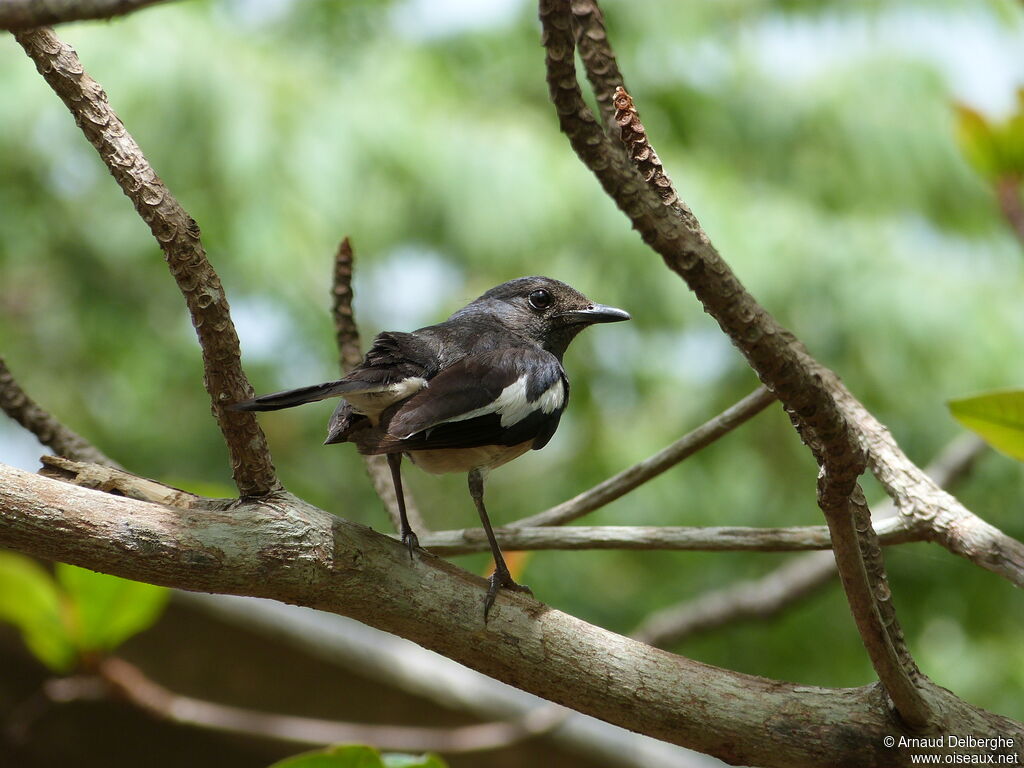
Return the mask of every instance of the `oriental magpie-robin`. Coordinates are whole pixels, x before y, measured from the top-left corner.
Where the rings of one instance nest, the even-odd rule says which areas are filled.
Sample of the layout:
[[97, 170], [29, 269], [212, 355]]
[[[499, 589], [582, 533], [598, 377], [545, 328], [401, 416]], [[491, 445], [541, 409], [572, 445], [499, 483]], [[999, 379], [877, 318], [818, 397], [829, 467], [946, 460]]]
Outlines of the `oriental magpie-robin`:
[[491, 289], [443, 322], [408, 333], [388, 332], [378, 334], [362, 363], [341, 380], [266, 395], [230, 406], [235, 410], [265, 411], [286, 408], [331, 397], [343, 398], [329, 422], [326, 444], [352, 442], [362, 454], [387, 454], [399, 506], [402, 540], [412, 553], [419, 543], [407, 520], [400, 470], [401, 457], [406, 454], [414, 464], [431, 473], [468, 472], [470, 492], [488, 539], [495, 563], [484, 607], [485, 622], [499, 588], [530, 591], [511, 579], [482, 501], [485, 473], [529, 451], [543, 449], [554, 433], [568, 401], [569, 383], [560, 360], [572, 339], [590, 324], [630, 320], [627, 311], [594, 303], [566, 283], [538, 276], [515, 279]]

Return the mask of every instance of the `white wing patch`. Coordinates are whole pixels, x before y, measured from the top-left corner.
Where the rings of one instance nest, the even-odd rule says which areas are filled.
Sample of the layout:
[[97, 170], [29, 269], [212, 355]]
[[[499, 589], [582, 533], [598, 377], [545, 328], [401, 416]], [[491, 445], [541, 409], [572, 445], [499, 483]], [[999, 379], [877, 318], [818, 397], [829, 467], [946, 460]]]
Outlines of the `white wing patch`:
[[411, 396], [428, 385], [427, 380], [421, 377], [410, 377], [384, 387], [378, 387], [355, 392], [344, 393], [342, 397], [350, 403], [354, 412], [369, 417], [374, 424], [381, 412], [391, 405]]
[[462, 421], [493, 413], [499, 414], [501, 427], [509, 427], [519, 422], [538, 409], [548, 415], [563, 406], [565, 399], [564, 385], [560, 377], [534, 401], [529, 401], [527, 397], [527, 378], [525, 374], [502, 390], [498, 397], [490, 404], [449, 419], [441, 423]]

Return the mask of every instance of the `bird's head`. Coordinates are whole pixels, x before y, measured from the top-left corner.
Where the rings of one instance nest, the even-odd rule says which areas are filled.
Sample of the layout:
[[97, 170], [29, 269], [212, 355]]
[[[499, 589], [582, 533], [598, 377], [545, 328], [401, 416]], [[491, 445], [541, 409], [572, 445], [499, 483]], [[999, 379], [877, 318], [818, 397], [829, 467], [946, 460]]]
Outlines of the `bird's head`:
[[581, 330], [593, 324], [630, 320], [629, 312], [616, 308], [595, 303], [567, 284], [547, 277], [532, 276], [515, 279], [494, 287], [453, 315], [452, 319], [474, 316], [490, 316], [516, 335], [532, 340], [560, 358], [571, 341]]

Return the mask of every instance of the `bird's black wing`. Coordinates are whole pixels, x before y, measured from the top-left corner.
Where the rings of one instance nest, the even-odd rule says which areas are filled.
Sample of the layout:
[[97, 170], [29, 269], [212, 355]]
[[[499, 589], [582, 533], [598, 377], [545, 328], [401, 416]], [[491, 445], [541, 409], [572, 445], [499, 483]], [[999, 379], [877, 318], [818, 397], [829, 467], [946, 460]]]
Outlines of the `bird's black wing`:
[[485, 445], [513, 445], [534, 439], [534, 448], [543, 447], [554, 433], [568, 397], [568, 384], [560, 363], [554, 356], [540, 348], [523, 346], [491, 351], [464, 358], [438, 373], [423, 390], [395, 406], [382, 423], [384, 434], [367, 433], [366, 438], [357, 440], [361, 451], [369, 453], [475, 447]]
[[423, 332], [433, 329], [429, 328], [416, 333], [384, 332], [377, 335], [360, 365], [348, 374], [343, 380], [354, 386], [364, 385], [363, 391], [371, 391], [375, 388], [385, 388], [411, 377], [430, 379], [439, 371], [438, 342], [434, 336]]

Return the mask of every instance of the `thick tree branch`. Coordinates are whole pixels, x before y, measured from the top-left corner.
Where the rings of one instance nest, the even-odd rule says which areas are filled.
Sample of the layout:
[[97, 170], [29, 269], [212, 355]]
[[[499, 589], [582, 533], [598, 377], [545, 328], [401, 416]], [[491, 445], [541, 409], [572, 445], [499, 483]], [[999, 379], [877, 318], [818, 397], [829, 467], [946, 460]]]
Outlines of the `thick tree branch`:
[[[399, 542], [323, 512], [283, 493], [227, 512], [190, 513], [132, 499], [116, 497], [0, 466], [0, 546], [144, 581], [187, 589], [261, 596], [336, 612], [410, 639], [484, 673], [596, 717], [738, 763], [793, 768], [836, 764], [836, 755], [861, 768], [909, 766], [911, 749], [885, 748], [883, 737], [909, 733], [892, 715], [879, 688], [822, 689], [767, 680], [699, 664], [616, 635], [546, 607], [524, 595], [500, 595], [485, 627], [479, 609], [486, 582], [426, 554], [410, 566], [407, 551]], [[1009, 737], [1024, 746], [1024, 726], [973, 707], [925, 680], [921, 684], [941, 718], [976, 736]]]
[[86, 74], [74, 50], [58, 39], [51, 29], [42, 28], [16, 32], [15, 37], [35, 63], [39, 72], [71, 111], [78, 126], [92, 144], [163, 250], [168, 265], [186, 301], [201, 347], [204, 366], [204, 384], [211, 397], [213, 412], [229, 449], [233, 476], [242, 497], [263, 495], [279, 488], [266, 440], [253, 413], [227, 410], [225, 405], [250, 398], [254, 393], [241, 367], [239, 341], [230, 317], [226, 295], [201, 243], [199, 228], [155, 173], [139, 147], [109, 105], [102, 87]]
[[617, 499], [679, 463], [744, 423], [772, 403], [776, 399], [765, 387], [760, 387], [734, 405], [685, 435], [677, 441], [651, 457], [621, 472], [573, 498], [547, 510], [511, 523], [509, 527], [514, 528], [536, 526], [556, 526], [574, 520]]
[[21, 30], [64, 22], [91, 19], [106, 19], [130, 13], [169, 0], [1, 0], [0, 5], [0, 30]]
[[[557, 549], [664, 549], [702, 551], [799, 551], [831, 548], [827, 526], [798, 526], [786, 528], [574, 526], [570, 527], [498, 528], [495, 533], [503, 547], [526, 550]], [[150, 501], [184, 509], [227, 509], [235, 505], [235, 500], [204, 498], [124, 471], [87, 463], [79, 463], [53, 457], [43, 457], [42, 475], [77, 485], [144, 501]], [[880, 542], [887, 545], [928, 540], [941, 544], [955, 554], [966, 556], [965, 550], [982, 544], [976, 536], [962, 542], [958, 528], [936, 533], [929, 528], [927, 521], [903, 514], [896, 516], [880, 516], [874, 523]], [[422, 541], [435, 554], [445, 556], [489, 550], [480, 528], [431, 532]], [[949, 456], [939, 459], [957, 473], [986, 446], [972, 439], [953, 449]], [[1024, 584], [1012, 578], [1014, 572], [997, 571], [1019, 586]], [[936, 480], [946, 476], [937, 468]], [[968, 526], [965, 531], [971, 535], [975, 530]]]
[[31, 399], [14, 378], [3, 358], [0, 358], [0, 408], [11, 418], [34, 435], [42, 443], [61, 456], [76, 461], [102, 465], [108, 467], [120, 468], [119, 464], [111, 459], [87, 440], [65, 426]]
[[[332, 289], [332, 310], [339, 353], [339, 365], [342, 372], [347, 373], [361, 363], [363, 358], [359, 330], [354, 316], [352, 279], [354, 266], [354, 253], [350, 240], [346, 235], [340, 244], [335, 256]], [[394, 529], [400, 531], [400, 517], [397, 498], [386, 456], [362, 456], [369, 477], [376, 493], [386, 508]], [[429, 531], [410, 490], [406, 488], [404, 492], [407, 514], [411, 527], [422, 537]]]

